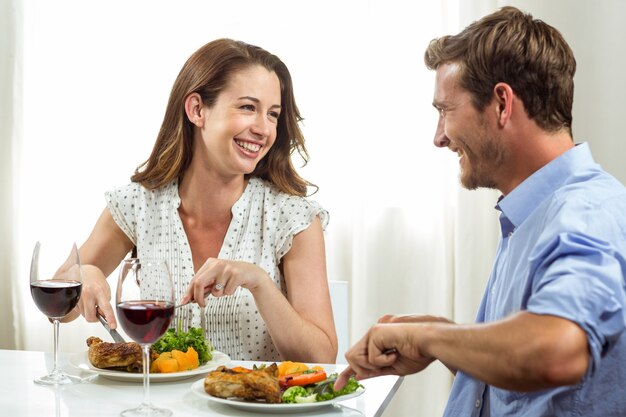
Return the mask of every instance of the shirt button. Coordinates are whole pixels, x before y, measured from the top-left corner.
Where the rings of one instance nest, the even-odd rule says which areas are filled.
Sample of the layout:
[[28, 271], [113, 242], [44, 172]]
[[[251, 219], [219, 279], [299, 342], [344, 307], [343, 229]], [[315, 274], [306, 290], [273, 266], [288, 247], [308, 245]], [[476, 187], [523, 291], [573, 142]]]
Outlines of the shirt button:
[[476, 408], [479, 408], [481, 403], [481, 402], [480, 400], [476, 400], [475, 405]]
[[512, 231], [511, 231], [507, 233], [507, 237], [511, 237], [513, 233]]

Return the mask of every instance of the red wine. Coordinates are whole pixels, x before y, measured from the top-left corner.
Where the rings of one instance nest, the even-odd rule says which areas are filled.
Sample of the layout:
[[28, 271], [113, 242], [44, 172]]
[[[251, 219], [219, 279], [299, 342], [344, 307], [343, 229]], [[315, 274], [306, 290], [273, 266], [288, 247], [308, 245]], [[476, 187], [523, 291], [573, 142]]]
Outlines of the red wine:
[[126, 333], [136, 342], [142, 344], [151, 344], [158, 340], [165, 332], [169, 326], [174, 313], [174, 304], [169, 302], [157, 301], [128, 301], [117, 304], [117, 311], [118, 319]]
[[61, 318], [68, 314], [76, 305], [80, 297], [82, 286], [81, 282], [66, 280], [38, 280], [30, 283], [31, 294], [34, 301], [40, 311], [50, 318]]

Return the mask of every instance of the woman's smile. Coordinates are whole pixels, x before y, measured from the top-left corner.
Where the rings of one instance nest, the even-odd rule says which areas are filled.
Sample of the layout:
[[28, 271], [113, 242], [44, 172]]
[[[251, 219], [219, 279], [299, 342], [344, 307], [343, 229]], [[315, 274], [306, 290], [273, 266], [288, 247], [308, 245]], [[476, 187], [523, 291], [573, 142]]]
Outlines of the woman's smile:
[[237, 144], [240, 149], [244, 151], [244, 154], [256, 157], [258, 154], [262, 146], [259, 144], [241, 140], [239, 139], [235, 139], [235, 143]]

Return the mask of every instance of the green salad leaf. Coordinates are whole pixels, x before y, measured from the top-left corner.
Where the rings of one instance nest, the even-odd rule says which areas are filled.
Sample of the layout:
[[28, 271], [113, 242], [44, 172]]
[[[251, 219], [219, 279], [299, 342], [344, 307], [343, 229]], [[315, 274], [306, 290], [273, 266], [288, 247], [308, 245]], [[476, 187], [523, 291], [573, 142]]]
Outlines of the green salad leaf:
[[211, 351], [213, 351], [213, 347], [205, 337], [201, 328], [190, 327], [188, 331], [186, 332], [172, 328], [168, 329], [164, 335], [159, 340], [153, 344], [151, 348], [153, 352], [160, 353], [176, 350], [184, 352], [191, 346], [198, 354], [200, 366], [212, 359]]
[[304, 386], [293, 386], [284, 391], [281, 400], [284, 403], [297, 403], [316, 402], [327, 401], [340, 396], [352, 393], [363, 387], [354, 377], [350, 377], [345, 386], [340, 391], [335, 391], [333, 387], [339, 374], [333, 373], [326, 379], [317, 383]]
[[284, 403], [308, 403], [317, 401], [317, 394], [311, 392], [307, 389], [301, 386], [292, 386], [287, 389], [282, 395], [281, 401]]
[[317, 401], [326, 401], [339, 396], [346, 395], [355, 392], [359, 388], [364, 388], [352, 375], [349, 379], [346, 384], [341, 390], [337, 391], [334, 390], [334, 385], [337, 379], [338, 375], [337, 373], [332, 373], [327, 379], [316, 384], [313, 390], [317, 395]]

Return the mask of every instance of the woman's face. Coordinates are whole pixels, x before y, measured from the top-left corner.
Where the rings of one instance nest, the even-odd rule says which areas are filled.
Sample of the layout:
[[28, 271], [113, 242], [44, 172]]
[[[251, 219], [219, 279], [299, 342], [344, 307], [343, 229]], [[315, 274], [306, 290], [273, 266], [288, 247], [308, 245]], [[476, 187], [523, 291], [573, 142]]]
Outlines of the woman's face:
[[204, 152], [206, 156], [205, 160], [207, 168], [224, 176], [247, 174], [252, 173], [257, 164], [268, 152], [276, 139], [278, 119], [281, 111], [281, 96], [280, 83], [276, 74], [261, 66], [252, 66], [234, 74], [226, 87], [220, 94], [212, 107], [203, 106], [202, 111], [202, 123], [199, 130], [203, 147], [196, 146], [196, 151]]

